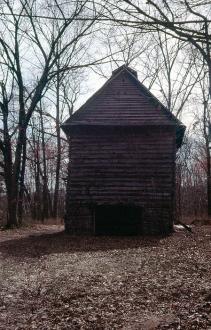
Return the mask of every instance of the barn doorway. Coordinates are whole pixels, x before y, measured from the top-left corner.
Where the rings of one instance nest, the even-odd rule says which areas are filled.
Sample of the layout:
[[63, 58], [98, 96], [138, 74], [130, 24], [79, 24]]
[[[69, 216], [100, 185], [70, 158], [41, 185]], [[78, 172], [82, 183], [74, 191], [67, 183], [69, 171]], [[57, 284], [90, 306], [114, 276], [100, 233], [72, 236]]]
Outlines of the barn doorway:
[[142, 209], [141, 207], [128, 205], [117, 204], [115, 205], [99, 205], [95, 207], [95, 234], [98, 235], [137, 235], [141, 233], [141, 229]]

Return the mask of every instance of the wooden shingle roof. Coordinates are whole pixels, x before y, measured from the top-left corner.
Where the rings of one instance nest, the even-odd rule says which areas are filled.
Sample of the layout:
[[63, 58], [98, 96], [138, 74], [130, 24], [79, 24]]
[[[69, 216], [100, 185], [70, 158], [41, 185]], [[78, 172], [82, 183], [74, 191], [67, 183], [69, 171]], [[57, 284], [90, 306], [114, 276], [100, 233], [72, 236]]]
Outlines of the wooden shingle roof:
[[178, 146], [181, 144], [185, 128], [185, 127], [160, 101], [138, 80], [136, 71], [124, 65], [113, 72], [111, 78], [78, 110], [61, 126], [67, 135], [72, 126], [82, 126], [86, 125], [97, 126], [134, 126], [157, 125], [161, 126], [172, 125], [176, 126], [178, 142]]

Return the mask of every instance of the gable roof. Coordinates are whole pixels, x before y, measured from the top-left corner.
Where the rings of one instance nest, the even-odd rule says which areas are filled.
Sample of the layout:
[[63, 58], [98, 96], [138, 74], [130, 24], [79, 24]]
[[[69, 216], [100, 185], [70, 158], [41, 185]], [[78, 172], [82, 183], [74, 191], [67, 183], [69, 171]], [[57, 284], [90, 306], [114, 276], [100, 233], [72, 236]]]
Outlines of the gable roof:
[[74, 126], [126, 126], [165, 125], [176, 126], [177, 136], [179, 133], [181, 142], [184, 134], [185, 127], [160, 101], [138, 80], [136, 71], [124, 65], [113, 72], [111, 78], [92, 96], [88, 99], [86, 103], [69, 118], [66, 122], [62, 124], [62, 128], [68, 135], [68, 131]]

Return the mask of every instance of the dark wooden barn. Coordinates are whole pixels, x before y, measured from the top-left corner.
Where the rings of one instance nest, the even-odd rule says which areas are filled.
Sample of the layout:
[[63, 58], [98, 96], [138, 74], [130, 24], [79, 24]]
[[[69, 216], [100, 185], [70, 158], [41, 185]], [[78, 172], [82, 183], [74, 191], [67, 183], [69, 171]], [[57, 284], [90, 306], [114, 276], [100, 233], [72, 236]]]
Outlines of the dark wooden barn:
[[123, 66], [113, 72], [111, 77], [100, 90], [96, 93], [61, 126], [68, 137], [70, 145], [70, 152], [69, 173], [67, 187], [65, 227], [67, 232], [77, 234], [153, 234], [168, 233], [172, 231], [175, 207], [175, 158], [177, 149], [181, 146], [185, 128], [151, 93], [137, 78], [137, 73], [129, 67]]

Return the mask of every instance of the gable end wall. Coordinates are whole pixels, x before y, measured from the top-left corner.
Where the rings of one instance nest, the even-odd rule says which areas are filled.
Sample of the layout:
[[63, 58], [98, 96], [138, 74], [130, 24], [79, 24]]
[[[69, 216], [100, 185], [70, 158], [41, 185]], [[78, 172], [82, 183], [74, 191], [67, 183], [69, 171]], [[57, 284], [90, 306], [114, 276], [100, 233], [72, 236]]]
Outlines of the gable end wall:
[[131, 128], [111, 131], [105, 128], [99, 132], [89, 129], [80, 132], [70, 137], [70, 158], [65, 222], [66, 230], [75, 234], [80, 233], [85, 233], [94, 234], [94, 206], [104, 204], [132, 204], [141, 206], [143, 208], [142, 231], [145, 234], [157, 234], [171, 231], [173, 226], [174, 214], [175, 167], [175, 127], [144, 127], [135, 129]]

